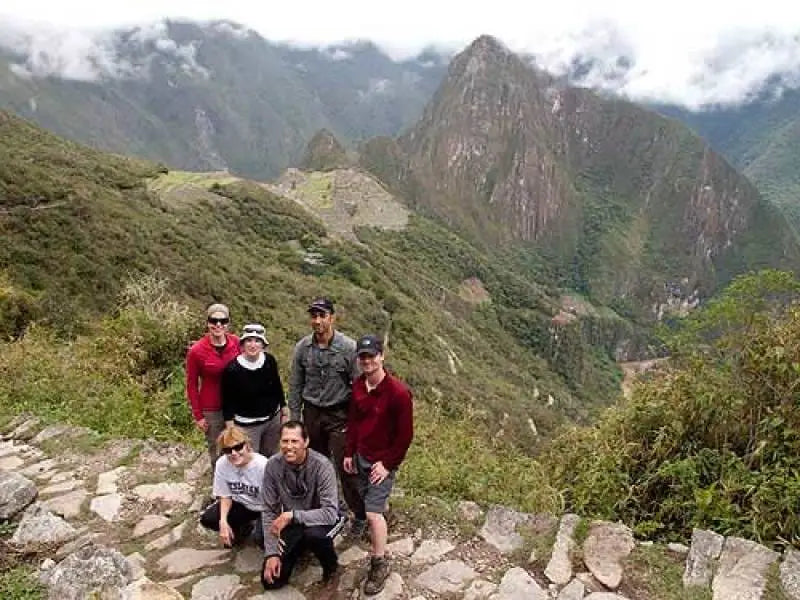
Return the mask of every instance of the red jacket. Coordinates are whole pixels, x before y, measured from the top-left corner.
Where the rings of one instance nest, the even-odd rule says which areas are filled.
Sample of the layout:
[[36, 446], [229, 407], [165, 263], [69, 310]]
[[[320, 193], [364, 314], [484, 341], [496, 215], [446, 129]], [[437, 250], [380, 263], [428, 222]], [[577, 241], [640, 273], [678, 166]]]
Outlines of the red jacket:
[[198, 421], [204, 417], [202, 411], [216, 411], [221, 410], [221, 377], [225, 366], [239, 354], [239, 340], [237, 336], [232, 334], [226, 334], [227, 343], [221, 355], [211, 344], [208, 334], [192, 345], [187, 354], [186, 365], [186, 391], [194, 419]]
[[371, 391], [367, 393], [365, 376], [361, 375], [354, 381], [347, 428], [347, 440], [345, 456], [350, 458], [356, 453], [371, 462], [381, 461], [386, 469], [395, 470], [404, 458], [413, 438], [413, 405], [411, 392], [401, 380], [387, 373], [382, 381]]

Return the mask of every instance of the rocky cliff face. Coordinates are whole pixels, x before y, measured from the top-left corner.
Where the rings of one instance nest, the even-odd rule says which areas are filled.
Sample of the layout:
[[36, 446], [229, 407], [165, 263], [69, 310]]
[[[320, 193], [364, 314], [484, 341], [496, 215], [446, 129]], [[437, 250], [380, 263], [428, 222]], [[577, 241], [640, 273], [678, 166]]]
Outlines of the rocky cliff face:
[[765, 204], [754, 187], [684, 126], [627, 102], [601, 97], [587, 90], [562, 86], [486, 35], [481, 36], [451, 62], [448, 75], [416, 126], [397, 141], [406, 158], [400, 167], [395, 153], [384, 161], [370, 159], [384, 169], [391, 162], [396, 181], [415, 204], [488, 245], [500, 243], [526, 244], [546, 251], [561, 268], [568, 284], [583, 290], [605, 303], [617, 303], [627, 311], [657, 317], [668, 298], [708, 294], [734, 274], [748, 268], [798, 265], [797, 245], [783, 218]]

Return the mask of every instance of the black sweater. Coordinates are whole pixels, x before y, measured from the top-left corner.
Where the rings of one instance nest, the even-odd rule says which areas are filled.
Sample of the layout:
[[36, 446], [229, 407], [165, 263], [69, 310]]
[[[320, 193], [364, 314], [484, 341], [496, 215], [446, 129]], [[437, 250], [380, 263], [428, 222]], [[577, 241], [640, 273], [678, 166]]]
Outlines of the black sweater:
[[284, 391], [275, 359], [271, 354], [265, 352], [265, 360], [263, 365], [255, 370], [250, 370], [240, 365], [237, 359], [232, 360], [223, 371], [221, 382], [222, 410], [225, 421], [234, 420], [235, 415], [252, 419], [266, 418], [274, 415], [285, 403]]

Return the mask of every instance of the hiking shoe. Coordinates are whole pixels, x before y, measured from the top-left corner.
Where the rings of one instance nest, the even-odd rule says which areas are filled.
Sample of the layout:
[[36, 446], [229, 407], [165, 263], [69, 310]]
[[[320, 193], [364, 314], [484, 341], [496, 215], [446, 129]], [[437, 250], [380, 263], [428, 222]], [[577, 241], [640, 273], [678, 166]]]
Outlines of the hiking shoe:
[[368, 538], [368, 525], [366, 519], [354, 519], [351, 524], [346, 536], [345, 536], [347, 540], [355, 542]]
[[384, 589], [386, 581], [391, 573], [391, 568], [387, 557], [371, 557], [370, 566], [364, 587], [364, 593], [371, 596], [379, 593]]
[[314, 600], [336, 600], [338, 597], [338, 591], [340, 580], [340, 574], [339, 569], [330, 573], [324, 573], [322, 579], [317, 586], [317, 589], [313, 595]]

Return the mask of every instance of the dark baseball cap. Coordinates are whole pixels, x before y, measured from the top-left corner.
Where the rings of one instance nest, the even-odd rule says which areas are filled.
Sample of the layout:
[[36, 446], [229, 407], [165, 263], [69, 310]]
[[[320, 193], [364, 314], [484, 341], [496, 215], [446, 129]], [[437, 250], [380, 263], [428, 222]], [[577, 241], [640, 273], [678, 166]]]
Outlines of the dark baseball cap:
[[362, 337], [358, 340], [356, 348], [356, 354], [360, 355], [365, 352], [374, 356], [383, 353], [383, 343], [379, 337], [370, 334]]
[[333, 302], [329, 298], [325, 297], [315, 298], [309, 305], [307, 311], [309, 312], [318, 311], [327, 313], [332, 314], [335, 312]]

